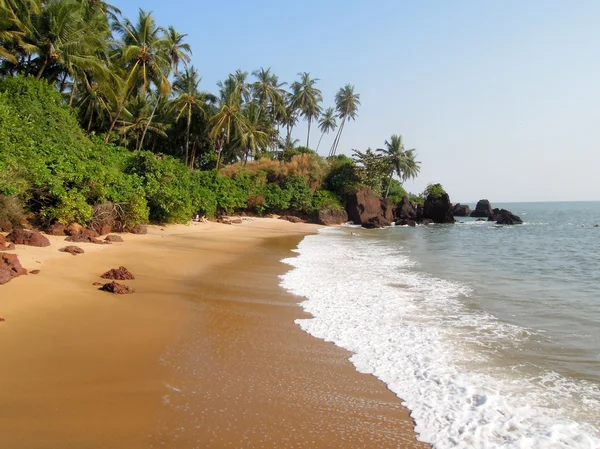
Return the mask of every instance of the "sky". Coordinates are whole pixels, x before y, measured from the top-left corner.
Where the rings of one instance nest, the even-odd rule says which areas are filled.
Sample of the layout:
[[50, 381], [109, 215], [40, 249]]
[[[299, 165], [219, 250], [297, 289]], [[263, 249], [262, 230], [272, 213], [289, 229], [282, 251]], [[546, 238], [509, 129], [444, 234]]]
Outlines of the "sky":
[[[311, 72], [324, 96], [323, 107], [334, 106], [335, 92], [347, 83], [353, 84], [361, 102], [357, 120], [346, 124], [338, 151], [350, 155], [353, 149], [381, 148], [393, 133], [403, 135], [405, 147], [416, 149], [422, 170], [416, 180], [405, 183], [407, 190], [418, 193], [430, 183], [441, 183], [454, 201], [472, 202], [484, 197], [492, 201], [555, 201], [600, 200], [600, 0], [500, 0], [492, 1], [308, 0], [291, 2], [284, 0], [208, 2], [189, 0], [112, 0], [132, 22], [140, 7], [153, 12], [159, 26], [172, 26], [185, 35], [193, 51], [192, 62], [202, 76], [201, 88], [217, 93], [216, 83], [238, 69], [250, 72], [268, 66], [282, 81], [293, 82], [300, 72]], [[319, 152], [325, 156], [333, 139], [333, 134], [324, 137]], [[293, 134], [302, 142], [306, 142], [306, 126], [303, 122]], [[315, 148], [320, 134], [316, 131], [311, 134], [311, 147]]]

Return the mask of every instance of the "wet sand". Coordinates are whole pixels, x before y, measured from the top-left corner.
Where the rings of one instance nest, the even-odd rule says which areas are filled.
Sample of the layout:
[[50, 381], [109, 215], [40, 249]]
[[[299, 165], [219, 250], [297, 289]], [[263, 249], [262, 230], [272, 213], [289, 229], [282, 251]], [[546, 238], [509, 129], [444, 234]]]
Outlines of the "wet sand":
[[[125, 236], [127, 242], [75, 257], [63, 254], [43, 258], [50, 248], [22, 250], [21, 259], [28, 269], [41, 268], [41, 274], [19, 278], [0, 288], [0, 315], [8, 320], [0, 324], [0, 432], [3, 448], [109, 448], [332, 447], [415, 448], [428, 447], [416, 441], [412, 421], [398, 398], [373, 376], [357, 373], [347, 359], [350, 353], [306, 334], [292, 321], [306, 316], [296, 303], [300, 300], [279, 288], [277, 275], [289, 268], [279, 262], [314, 227], [273, 220], [259, 220], [234, 226], [212, 224], [152, 230], [147, 236]], [[136, 294], [122, 297], [99, 292], [91, 285], [104, 270], [121, 265], [127, 266], [138, 278], [125, 282], [136, 289]], [[53, 252], [59, 247], [53, 239]]]

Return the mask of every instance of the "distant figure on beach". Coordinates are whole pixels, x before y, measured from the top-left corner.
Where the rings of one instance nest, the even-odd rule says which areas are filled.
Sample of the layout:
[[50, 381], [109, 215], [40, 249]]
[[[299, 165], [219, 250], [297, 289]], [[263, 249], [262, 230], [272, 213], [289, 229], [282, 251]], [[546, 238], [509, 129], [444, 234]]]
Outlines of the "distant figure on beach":
[[201, 219], [201, 222], [204, 223], [208, 223], [208, 221], [205, 215], [203, 215]]

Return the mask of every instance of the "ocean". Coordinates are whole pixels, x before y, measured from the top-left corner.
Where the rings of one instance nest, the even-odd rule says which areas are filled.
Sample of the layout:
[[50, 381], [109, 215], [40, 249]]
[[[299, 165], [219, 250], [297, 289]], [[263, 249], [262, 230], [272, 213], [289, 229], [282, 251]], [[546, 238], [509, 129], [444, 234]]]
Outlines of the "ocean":
[[433, 444], [436, 449], [458, 448], [599, 449], [600, 441], [600, 226], [600, 202], [492, 204], [509, 210], [523, 218], [524, 225], [502, 226], [460, 217], [455, 225], [436, 225], [368, 230], [353, 226], [329, 228], [305, 238], [295, 251], [297, 256], [283, 260], [293, 268], [281, 278], [282, 287], [306, 299], [300, 305], [314, 317], [296, 321], [304, 331], [352, 351], [351, 361], [358, 371], [375, 375], [402, 399], [411, 412], [420, 439]]

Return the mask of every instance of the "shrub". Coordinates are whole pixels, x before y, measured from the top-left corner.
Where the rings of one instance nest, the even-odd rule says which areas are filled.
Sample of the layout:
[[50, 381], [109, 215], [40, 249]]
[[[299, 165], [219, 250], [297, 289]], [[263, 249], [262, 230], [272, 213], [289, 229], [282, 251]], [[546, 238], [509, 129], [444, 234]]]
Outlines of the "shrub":
[[336, 195], [332, 192], [327, 190], [318, 190], [313, 199], [314, 210], [320, 210], [327, 209], [344, 210], [339, 200]]
[[395, 179], [392, 179], [390, 186], [388, 198], [393, 202], [397, 204], [400, 203], [403, 197], [408, 195], [401, 182]]
[[440, 183], [437, 184], [428, 184], [428, 185], [422, 194], [424, 198], [438, 199], [447, 194]]

